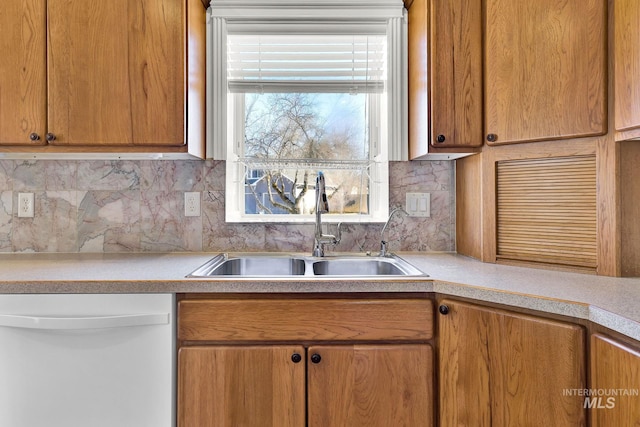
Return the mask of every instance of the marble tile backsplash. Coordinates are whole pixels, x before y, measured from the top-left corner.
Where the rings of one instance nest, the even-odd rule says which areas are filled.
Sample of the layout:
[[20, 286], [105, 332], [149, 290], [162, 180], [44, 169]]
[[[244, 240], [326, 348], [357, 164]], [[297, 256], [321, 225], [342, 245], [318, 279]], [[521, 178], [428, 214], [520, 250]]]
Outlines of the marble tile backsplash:
[[[171, 160], [112, 161], [40, 160], [0, 160], [0, 252], [131, 252], [256, 251], [268, 250], [310, 252], [313, 244], [313, 225], [271, 224], [225, 224], [225, 161]], [[446, 161], [390, 162], [390, 207], [404, 206], [406, 192], [431, 192], [431, 218], [417, 218], [396, 215], [388, 229], [391, 251], [455, 251], [455, 212], [454, 163]], [[378, 251], [382, 224], [349, 224], [344, 227], [343, 239], [334, 251]], [[184, 191], [196, 191], [202, 194], [201, 217], [184, 217]], [[19, 192], [35, 193], [35, 216], [31, 219], [18, 217], [17, 201]]]

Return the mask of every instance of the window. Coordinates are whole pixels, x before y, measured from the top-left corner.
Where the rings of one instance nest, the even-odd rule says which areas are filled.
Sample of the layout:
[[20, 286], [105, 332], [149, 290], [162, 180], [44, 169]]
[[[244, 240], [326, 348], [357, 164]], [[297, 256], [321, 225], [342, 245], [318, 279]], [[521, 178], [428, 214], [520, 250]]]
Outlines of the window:
[[[330, 221], [367, 222], [384, 221], [388, 214], [388, 165], [390, 142], [406, 147], [406, 136], [401, 132], [405, 95], [404, 84], [397, 81], [403, 74], [404, 61], [394, 61], [402, 39], [393, 28], [404, 30], [404, 25], [391, 25], [391, 17], [367, 16], [373, 2], [347, 1], [337, 6], [303, 1], [295, 4], [310, 7], [298, 11], [294, 5], [281, 10], [278, 19], [268, 17], [278, 5], [256, 0], [227, 9], [227, 1], [213, 2], [212, 42], [215, 59], [208, 61], [213, 70], [210, 82], [213, 88], [211, 107], [213, 112], [212, 149], [215, 158], [223, 158], [227, 161], [226, 206], [226, 222], [276, 221], [281, 222], [313, 222], [315, 210], [315, 179], [319, 170], [324, 172], [330, 211], [322, 219]], [[380, 1], [380, 6], [385, 5], [402, 21], [402, 1]]]

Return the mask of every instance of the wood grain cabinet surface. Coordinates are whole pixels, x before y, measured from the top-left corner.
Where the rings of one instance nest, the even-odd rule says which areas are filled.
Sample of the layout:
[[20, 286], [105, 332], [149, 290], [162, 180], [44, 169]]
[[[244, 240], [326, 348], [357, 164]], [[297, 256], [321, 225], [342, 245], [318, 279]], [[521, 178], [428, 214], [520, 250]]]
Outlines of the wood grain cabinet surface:
[[308, 427], [345, 427], [431, 426], [433, 421], [433, 349], [429, 344], [365, 344], [359, 345], [324, 346], [320, 345], [309, 347], [308, 380]]
[[439, 352], [438, 356], [440, 425], [444, 427], [465, 425], [472, 426], [586, 426], [586, 411], [583, 407], [583, 397], [567, 395], [566, 390], [584, 389], [586, 385], [585, 331], [577, 325], [450, 300], [441, 300], [439, 309], [438, 326]]
[[616, 139], [621, 140], [640, 137], [640, 25], [640, 3], [636, 0], [615, 0], [614, 5], [614, 77], [615, 119]]
[[590, 397], [589, 404], [591, 413], [592, 427], [603, 427], [636, 426], [640, 425], [640, 397], [638, 393], [640, 389], [640, 347], [633, 348], [607, 336], [594, 333], [591, 337], [591, 356], [590, 360], [591, 384], [589, 389], [594, 391], [595, 395]]
[[[290, 426], [313, 427], [349, 426], [353, 427], [434, 426], [434, 354], [431, 342], [433, 326], [432, 302], [427, 299], [360, 298], [356, 299], [332, 298], [278, 298], [208, 299], [180, 300], [178, 312], [178, 427]], [[415, 325], [420, 325], [425, 331], [419, 332]]]
[[[0, 6], [0, 24], [3, 28], [0, 78], [0, 144], [18, 146], [48, 145], [47, 151], [56, 151], [56, 147], [111, 147], [115, 150], [130, 147], [172, 147], [176, 150], [184, 148], [187, 142], [185, 127], [186, 110], [189, 103], [205, 95], [192, 93], [194, 84], [204, 87], [204, 82], [188, 84], [187, 63], [194, 75], [205, 76], [197, 67], [205, 66], [187, 56], [204, 55], [204, 10], [199, 0], [116, 0], [107, 2], [54, 0], [4, 0]], [[188, 20], [195, 27], [187, 29]], [[188, 111], [198, 117], [199, 111]]]
[[428, 0], [413, 0], [408, 11], [409, 51], [409, 156], [413, 159], [432, 153], [471, 151], [469, 147], [477, 147], [483, 144], [482, 129], [482, 0], [458, 0], [450, 1]]
[[[447, 298], [439, 301], [437, 319], [433, 317], [433, 301], [427, 298], [378, 296], [362, 298], [249, 296], [213, 298], [208, 296], [184, 295], [178, 304], [178, 427], [273, 426], [327, 427], [450, 426], [587, 426], [640, 426], [638, 395], [617, 395], [614, 400], [585, 398], [584, 390], [637, 392], [640, 385], [640, 343], [631, 346], [599, 333], [591, 334], [590, 355], [587, 359], [586, 327], [574, 323]], [[424, 333], [415, 333], [419, 323], [425, 327]], [[587, 360], [590, 364], [590, 378], [587, 382]]]
[[489, 145], [495, 145], [534, 141], [565, 139], [605, 134], [607, 130], [607, 72], [607, 0], [487, 0], [485, 7], [484, 107], [486, 140]]
[[13, 144], [40, 145], [45, 144], [47, 103], [46, 96], [46, 80], [47, 76], [46, 61], [47, 38], [46, 25], [46, 2], [39, 0], [5, 0], [0, 3], [0, 26], [2, 33], [0, 40], [0, 108], [0, 144]]
[[178, 357], [178, 427], [223, 427], [227, 426], [296, 427], [305, 425], [305, 361], [293, 362], [292, 357], [295, 353], [304, 359], [304, 347], [295, 345], [273, 345], [269, 346], [198, 346], [181, 348]]

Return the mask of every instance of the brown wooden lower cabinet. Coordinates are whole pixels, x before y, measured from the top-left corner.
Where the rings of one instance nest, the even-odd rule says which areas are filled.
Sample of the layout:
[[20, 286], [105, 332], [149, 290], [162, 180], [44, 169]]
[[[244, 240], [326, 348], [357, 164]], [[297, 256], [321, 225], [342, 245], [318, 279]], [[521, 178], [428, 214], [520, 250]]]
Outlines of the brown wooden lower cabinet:
[[[640, 426], [640, 344], [631, 346], [598, 333], [590, 337], [590, 379], [587, 383], [586, 328], [578, 324], [466, 302], [450, 298], [440, 300], [435, 322], [432, 299], [412, 297], [332, 298], [297, 297], [205, 298], [196, 296], [183, 299], [178, 303], [178, 427], [425, 427], [580, 426], [607, 427]], [[584, 390], [597, 391], [604, 396], [585, 396]]]
[[640, 389], [640, 348], [633, 348], [611, 338], [600, 334], [593, 334], [591, 338], [591, 361], [590, 366], [591, 378], [590, 393], [589, 397], [583, 397], [585, 404], [591, 408], [591, 426], [599, 427], [640, 426], [640, 398], [638, 394]]
[[292, 356], [298, 354], [303, 362], [305, 349], [301, 346], [282, 345], [280, 346], [252, 346], [248, 347], [220, 346], [201, 346], [181, 348], [178, 358], [178, 399], [179, 427], [254, 426], [292, 427], [305, 425], [305, 365]]
[[347, 426], [378, 427], [401, 426], [433, 426], [433, 350], [428, 344], [373, 345], [333, 346], [313, 346], [308, 349], [308, 407], [309, 427], [342, 427]]
[[[311, 346], [305, 354], [305, 347], [292, 345], [270, 346], [202, 346], [182, 348], [179, 353], [179, 401], [179, 427], [245, 426], [278, 427], [312, 427], [351, 426], [355, 427], [422, 426], [433, 426], [433, 350], [428, 344]], [[307, 396], [308, 416], [304, 403]]]
[[[356, 299], [270, 298], [240, 299], [197, 299], [180, 301], [178, 308], [178, 427], [347, 427], [434, 426], [434, 351], [430, 341], [433, 337], [433, 302], [427, 299], [389, 298]], [[371, 313], [377, 311], [378, 321]]]
[[586, 426], [586, 411], [583, 407], [583, 398], [568, 391], [584, 389], [586, 385], [585, 348], [585, 333], [582, 326], [450, 300], [440, 301], [438, 321], [439, 363], [439, 401], [440, 425], [444, 427], [453, 426]]

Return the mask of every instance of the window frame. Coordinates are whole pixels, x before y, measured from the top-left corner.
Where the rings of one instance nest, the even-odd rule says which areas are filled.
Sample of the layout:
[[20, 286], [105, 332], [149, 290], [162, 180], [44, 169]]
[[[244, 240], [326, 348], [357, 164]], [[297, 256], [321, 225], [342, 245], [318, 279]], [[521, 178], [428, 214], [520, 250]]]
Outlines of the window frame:
[[[369, 120], [370, 156], [368, 170], [363, 171], [369, 175], [369, 214], [324, 214], [323, 221], [330, 222], [369, 223], [386, 221], [389, 210], [388, 160], [407, 160], [408, 154], [406, 123], [407, 97], [406, 68], [406, 13], [401, 0], [347, 0], [339, 3], [306, 1], [280, 0], [276, 2], [269, 0], [219, 0], [212, 4], [207, 38], [210, 42], [208, 46], [208, 108], [210, 112], [207, 124], [207, 157], [226, 160], [225, 222], [310, 223], [315, 220], [315, 215], [257, 214], [245, 214], [244, 184], [245, 180], [245, 165], [240, 162], [241, 145], [244, 140], [244, 120], [234, 120], [241, 108], [244, 116], [244, 108], [238, 100], [238, 94], [228, 93], [226, 74], [226, 34], [267, 34], [275, 28], [287, 28], [287, 32], [299, 32], [308, 34], [310, 26], [322, 27], [328, 33], [344, 34], [345, 28], [351, 28], [354, 34], [372, 33], [384, 28], [390, 53], [387, 57], [388, 81], [385, 96], [372, 96], [379, 101], [373, 103], [379, 112], [375, 120]], [[331, 174], [330, 167], [324, 173]]]

